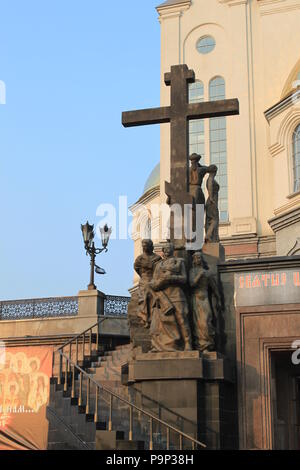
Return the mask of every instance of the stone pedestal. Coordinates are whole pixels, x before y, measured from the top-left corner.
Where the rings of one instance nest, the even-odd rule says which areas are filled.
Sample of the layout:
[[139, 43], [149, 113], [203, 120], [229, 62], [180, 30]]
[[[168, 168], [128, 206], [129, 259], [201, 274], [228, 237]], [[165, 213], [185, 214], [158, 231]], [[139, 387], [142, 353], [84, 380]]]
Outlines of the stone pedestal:
[[206, 262], [210, 268], [210, 269], [215, 270], [217, 269], [217, 264], [223, 261], [225, 261], [225, 250], [222, 244], [220, 243], [210, 243], [208, 242], [203, 244], [202, 251], [203, 257]]
[[89, 290], [79, 291], [78, 296], [78, 316], [83, 317], [91, 318], [95, 318], [95, 324], [97, 320], [97, 316], [104, 315], [104, 304], [105, 294], [95, 289], [96, 290]]
[[123, 367], [123, 382], [127, 382], [137, 405], [142, 407], [188, 434], [206, 444], [209, 449], [227, 448], [226, 439], [235, 433], [232, 417], [234, 408], [232, 401], [235, 372], [230, 362], [222, 355], [215, 353], [210, 353], [203, 355], [197, 351], [189, 352], [151, 353], [136, 355], [135, 360]]

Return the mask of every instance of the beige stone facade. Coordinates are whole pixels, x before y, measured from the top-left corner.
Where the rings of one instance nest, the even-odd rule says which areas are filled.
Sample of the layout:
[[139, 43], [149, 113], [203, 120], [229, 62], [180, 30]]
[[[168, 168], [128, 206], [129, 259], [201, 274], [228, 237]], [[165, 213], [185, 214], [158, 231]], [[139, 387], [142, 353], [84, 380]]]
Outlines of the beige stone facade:
[[[220, 235], [226, 250], [227, 259], [287, 255], [295, 244], [300, 230], [299, 212], [300, 208], [300, 191], [295, 191], [293, 160], [293, 134], [300, 122], [300, 105], [298, 101], [300, 69], [299, 40], [300, 0], [170, 0], [157, 7], [161, 28], [161, 106], [169, 105], [170, 89], [164, 85], [164, 73], [170, 71], [170, 66], [185, 63], [195, 71], [196, 79], [203, 84], [202, 100], [209, 101], [211, 82], [217, 77], [222, 77], [225, 83], [226, 98], [238, 98], [240, 103], [240, 116], [226, 118], [227, 195], [228, 219], [221, 224]], [[149, 211], [152, 202], [165, 202], [164, 183], [170, 179], [170, 126], [164, 123], [161, 127], [160, 190], [147, 195], [146, 206]], [[210, 136], [210, 119], [204, 121], [204, 133], [201, 138], [205, 164], [212, 163], [212, 140]], [[215, 45], [210, 53], [200, 53], [197, 49], [198, 40], [207, 37], [213, 38]], [[141, 251], [140, 236], [137, 231], [134, 235], [136, 257]]]

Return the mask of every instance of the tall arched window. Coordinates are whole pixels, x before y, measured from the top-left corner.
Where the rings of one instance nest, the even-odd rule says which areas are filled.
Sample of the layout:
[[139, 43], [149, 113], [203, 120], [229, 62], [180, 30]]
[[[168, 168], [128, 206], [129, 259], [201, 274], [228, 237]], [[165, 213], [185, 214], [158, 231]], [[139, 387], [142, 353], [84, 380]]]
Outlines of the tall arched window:
[[300, 190], [300, 123], [296, 128], [293, 134], [293, 180], [294, 192], [296, 192]]
[[[191, 120], [189, 124], [189, 154], [195, 153], [199, 154], [204, 158], [204, 119], [198, 120]], [[189, 85], [189, 103], [198, 103], [204, 101], [204, 86], [201, 81], [197, 81], [194, 83]]]
[[[219, 201], [220, 219], [221, 222], [225, 222], [229, 220], [228, 209], [228, 190], [227, 167], [227, 148], [226, 125], [226, 117], [210, 118], [210, 164], [216, 164], [218, 167], [217, 179], [220, 185]], [[209, 82], [209, 97], [210, 101], [213, 101], [225, 99], [225, 80], [221, 77], [216, 77]]]
[[152, 224], [151, 219], [149, 216], [144, 222], [142, 230], [142, 239], [151, 239], [152, 237]]

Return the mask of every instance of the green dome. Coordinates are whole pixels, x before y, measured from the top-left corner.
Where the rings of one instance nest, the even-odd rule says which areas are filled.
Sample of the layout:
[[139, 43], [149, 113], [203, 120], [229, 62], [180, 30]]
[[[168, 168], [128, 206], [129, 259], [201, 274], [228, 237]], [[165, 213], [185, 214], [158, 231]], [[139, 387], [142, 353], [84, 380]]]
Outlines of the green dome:
[[159, 185], [160, 183], [160, 163], [158, 163], [154, 168], [147, 179], [144, 187], [143, 194], [144, 194], [150, 190], [151, 189]]

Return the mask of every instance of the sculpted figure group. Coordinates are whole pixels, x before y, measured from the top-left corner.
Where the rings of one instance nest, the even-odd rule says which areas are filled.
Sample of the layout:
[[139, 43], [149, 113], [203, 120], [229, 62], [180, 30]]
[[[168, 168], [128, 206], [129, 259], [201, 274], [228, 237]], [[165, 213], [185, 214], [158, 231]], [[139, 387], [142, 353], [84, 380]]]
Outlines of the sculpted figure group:
[[[189, 183], [190, 193], [194, 199], [194, 206], [198, 204], [204, 205], [206, 217], [205, 222], [205, 242], [219, 242], [219, 221], [218, 198], [220, 188], [215, 178], [218, 170], [216, 165], [205, 166], [200, 164], [201, 156], [195, 153], [190, 156], [191, 165], [189, 175]], [[206, 185], [208, 196], [206, 202], [202, 187], [203, 181], [206, 174], [208, 174]], [[194, 207], [193, 213], [193, 231], [196, 231], [196, 212]]]
[[217, 317], [220, 306], [220, 297], [218, 287], [213, 275], [205, 264], [201, 252], [194, 252], [192, 267], [188, 270], [185, 261], [181, 258], [174, 256], [174, 248], [172, 243], [167, 243], [163, 248], [163, 258], [153, 252], [153, 244], [151, 240], [142, 240], [143, 254], [136, 259], [134, 267], [140, 277], [139, 288], [138, 315], [150, 333], [152, 352], [197, 350], [204, 352], [215, 350], [215, 338]]
[[[163, 248], [163, 258], [153, 252], [153, 242], [149, 239], [142, 240], [143, 254], [136, 259], [134, 267], [140, 277], [138, 293], [138, 310], [137, 314], [144, 327], [148, 329], [151, 340], [151, 351], [155, 352], [185, 350], [198, 350], [202, 352], [214, 351], [216, 346], [216, 327], [221, 304], [217, 281], [205, 262], [200, 251], [195, 251], [187, 267], [185, 260], [174, 255], [174, 247], [172, 243], [165, 244]], [[218, 196], [220, 187], [216, 180], [217, 169], [215, 165], [205, 166], [200, 164], [201, 156], [193, 153], [190, 157], [191, 165], [189, 171], [189, 191], [193, 198], [193, 231], [195, 231], [197, 222], [196, 211], [197, 204], [205, 206], [205, 243], [219, 243], [219, 221]], [[207, 201], [202, 189], [204, 177], [208, 174], [206, 184], [207, 192]]]

